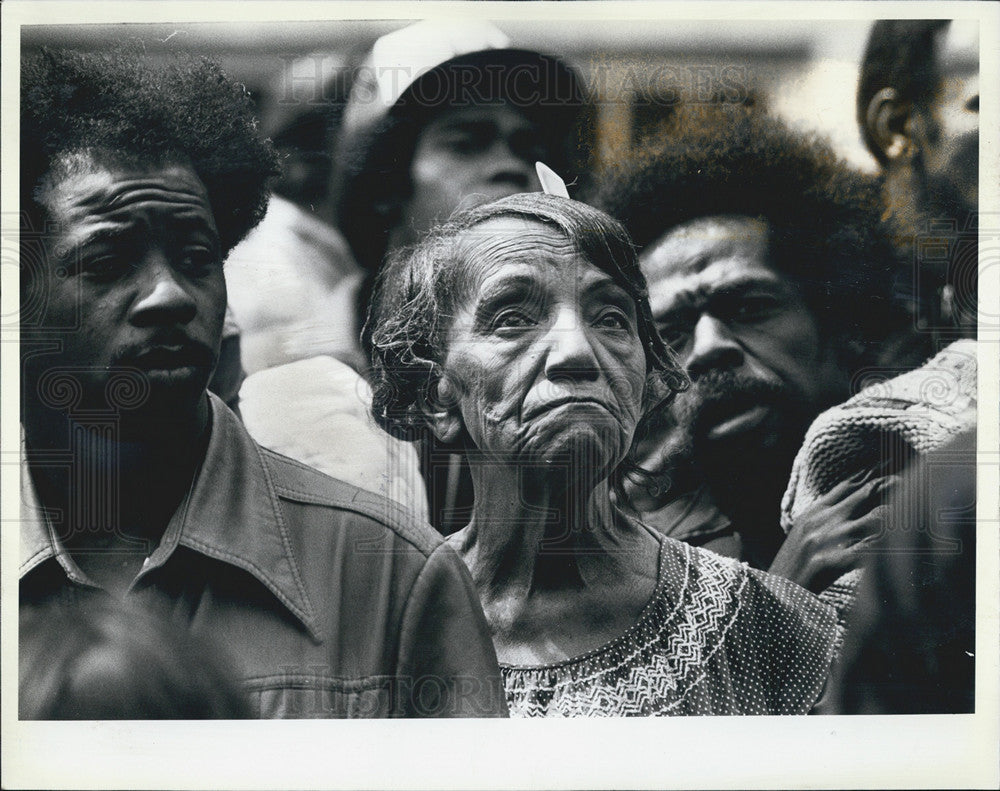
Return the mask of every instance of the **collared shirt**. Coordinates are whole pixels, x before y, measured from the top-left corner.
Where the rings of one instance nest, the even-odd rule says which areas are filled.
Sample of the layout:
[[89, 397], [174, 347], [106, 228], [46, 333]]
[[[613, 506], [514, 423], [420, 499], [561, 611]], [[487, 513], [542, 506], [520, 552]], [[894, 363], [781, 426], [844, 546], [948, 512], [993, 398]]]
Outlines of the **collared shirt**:
[[[258, 446], [231, 412], [211, 394], [212, 424], [206, 455], [189, 492], [124, 597], [133, 603], [162, 610], [225, 648], [251, 696], [251, 705], [259, 717], [503, 716], [506, 712], [495, 654], [472, 580], [458, 557], [433, 530], [383, 498], [328, 477], [311, 468]], [[85, 576], [59, 542], [55, 527], [38, 505], [27, 464], [22, 464], [20, 603], [22, 613], [54, 601], [108, 595]]]

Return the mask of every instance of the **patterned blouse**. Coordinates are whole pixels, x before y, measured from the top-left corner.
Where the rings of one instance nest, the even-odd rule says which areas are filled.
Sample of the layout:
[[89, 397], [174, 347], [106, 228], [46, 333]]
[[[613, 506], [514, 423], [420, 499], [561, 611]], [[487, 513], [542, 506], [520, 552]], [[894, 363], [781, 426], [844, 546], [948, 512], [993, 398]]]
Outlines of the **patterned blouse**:
[[565, 661], [537, 666], [501, 666], [511, 717], [531, 717], [802, 714], [810, 711], [822, 692], [835, 651], [836, 621], [834, 610], [792, 582], [765, 573], [725, 557], [660, 535], [661, 547], [657, 588], [635, 624], [621, 636], [597, 649]]

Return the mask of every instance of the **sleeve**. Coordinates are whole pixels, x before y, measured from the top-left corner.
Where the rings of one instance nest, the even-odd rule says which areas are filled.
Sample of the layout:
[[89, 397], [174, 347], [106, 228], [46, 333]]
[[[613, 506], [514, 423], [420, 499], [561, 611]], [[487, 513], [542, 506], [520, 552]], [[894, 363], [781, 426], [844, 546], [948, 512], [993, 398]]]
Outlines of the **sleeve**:
[[813, 594], [790, 581], [749, 568], [749, 577], [744, 599], [744, 615], [738, 628], [739, 644], [746, 646], [757, 645], [754, 650], [744, 649], [746, 660], [739, 663], [746, 677], [742, 680], [746, 689], [758, 689], [766, 701], [766, 714], [805, 714], [814, 710], [826, 687], [838, 641], [836, 610]]
[[432, 553], [415, 581], [404, 609], [396, 680], [401, 686], [397, 716], [410, 717], [507, 717], [507, 710], [499, 667], [479, 599], [468, 571], [451, 548], [444, 543]]

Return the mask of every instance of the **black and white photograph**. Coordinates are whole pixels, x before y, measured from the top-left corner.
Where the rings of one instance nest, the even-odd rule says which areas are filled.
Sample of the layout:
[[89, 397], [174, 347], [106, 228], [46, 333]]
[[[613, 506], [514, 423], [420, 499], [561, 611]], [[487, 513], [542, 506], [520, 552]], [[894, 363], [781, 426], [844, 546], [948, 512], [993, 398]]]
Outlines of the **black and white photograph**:
[[988, 3], [653, 2], [95, 3], [16, 0], [3, 4], [3, 787], [18, 788], [664, 788], [994, 787], [1000, 780], [998, 593], [1000, 169], [1000, 9]]

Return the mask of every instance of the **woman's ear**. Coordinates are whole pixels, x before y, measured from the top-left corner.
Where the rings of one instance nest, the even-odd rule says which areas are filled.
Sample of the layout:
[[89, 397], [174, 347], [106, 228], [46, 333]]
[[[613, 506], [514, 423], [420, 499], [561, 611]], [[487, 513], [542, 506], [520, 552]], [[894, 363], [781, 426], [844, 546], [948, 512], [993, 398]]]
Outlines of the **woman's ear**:
[[454, 444], [460, 437], [463, 426], [460, 408], [460, 399], [458, 386], [446, 375], [441, 375], [431, 386], [427, 397], [420, 402], [421, 412], [438, 441], [443, 444]]
[[880, 149], [890, 166], [898, 165], [910, 159], [916, 153], [918, 146], [913, 137], [910, 123], [913, 110], [912, 102], [901, 102], [895, 88], [887, 87], [877, 92], [869, 102], [866, 115], [866, 126], [876, 146]]

